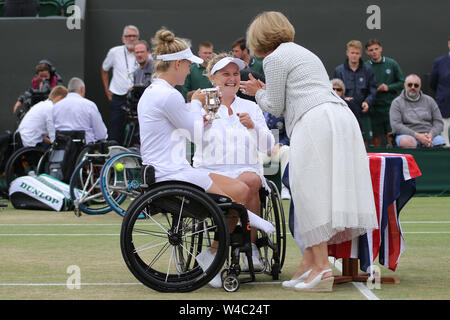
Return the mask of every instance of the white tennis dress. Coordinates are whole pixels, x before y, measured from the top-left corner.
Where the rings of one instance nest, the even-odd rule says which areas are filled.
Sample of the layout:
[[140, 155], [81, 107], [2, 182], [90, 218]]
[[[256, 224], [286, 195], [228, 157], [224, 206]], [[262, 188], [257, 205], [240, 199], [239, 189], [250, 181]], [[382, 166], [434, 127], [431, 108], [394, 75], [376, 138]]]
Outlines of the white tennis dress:
[[[275, 138], [267, 126], [263, 113], [257, 104], [252, 101], [243, 99], [236, 96], [230, 107], [233, 113], [229, 115], [227, 106], [223, 105], [219, 108], [217, 113], [220, 118], [214, 120], [205, 128], [202, 143], [196, 146], [196, 150], [193, 159], [193, 166], [197, 168], [203, 168], [209, 171], [233, 178], [236, 178], [244, 172], [254, 172], [260, 176], [263, 186], [267, 188], [263, 173], [262, 168], [258, 161], [258, 151], [266, 154], [273, 148]], [[248, 129], [241, 123], [237, 114], [248, 113], [254, 124], [254, 129]]]
[[141, 153], [143, 165], [154, 165], [156, 181], [178, 180], [192, 183], [201, 187], [206, 191], [212, 184], [208, 171], [198, 168], [192, 168], [186, 158], [186, 138], [194, 142], [201, 141], [204, 125], [201, 111], [202, 107], [200, 101], [194, 99], [191, 103], [186, 104], [180, 92], [163, 79], [155, 79], [152, 83], [144, 92], [138, 104], [138, 114], [141, 143]]

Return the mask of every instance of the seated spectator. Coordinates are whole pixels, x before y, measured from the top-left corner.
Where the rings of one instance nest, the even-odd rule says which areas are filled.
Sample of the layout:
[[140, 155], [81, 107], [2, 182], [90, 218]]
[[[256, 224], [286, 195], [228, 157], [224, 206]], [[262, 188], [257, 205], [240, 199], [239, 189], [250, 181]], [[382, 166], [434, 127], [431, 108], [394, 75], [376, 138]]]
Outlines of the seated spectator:
[[[246, 208], [256, 214], [260, 215], [260, 204], [259, 191], [262, 186], [268, 188], [257, 157], [258, 151], [266, 153], [271, 151], [274, 143], [274, 138], [271, 132], [267, 127], [263, 113], [256, 103], [235, 96], [240, 86], [240, 70], [245, 67], [244, 61], [232, 57], [227, 54], [220, 54], [211, 59], [206, 69], [210, 79], [214, 86], [219, 86], [221, 91], [221, 105], [217, 113], [220, 118], [214, 120], [205, 127], [201, 147], [196, 149], [193, 160], [193, 166], [200, 168], [235, 179], [245, 183], [249, 189], [248, 201], [244, 204]], [[258, 249], [254, 242], [257, 236], [256, 229], [252, 229], [252, 253], [255, 270], [261, 270], [264, 266]], [[248, 270], [247, 260], [244, 258], [243, 270]]]
[[31, 89], [24, 94], [19, 97], [13, 109], [13, 113], [16, 113], [18, 109], [22, 108], [23, 104], [26, 99], [27, 95], [30, 95], [29, 91], [36, 90], [36, 91], [45, 92], [49, 93], [51, 89], [58, 85], [62, 85], [62, 79], [60, 75], [56, 71], [50, 61], [46, 60], [41, 60], [35, 67], [36, 72], [36, 76], [31, 80]]
[[[281, 166], [281, 176], [283, 176], [284, 172], [289, 161], [289, 146], [290, 140], [286, 133], [284, 117], [277, 117], [267, 112], [264, 112], [266, 123], [269, 129], [274, 133], [274, 129], [278, 135], [278, 141], [269, 153], [260, 153], [259, 155], [261, 164], [265, 164], [271, 162], [279, 163]], [[281, 196], [282, 199], [291, 199], [290, 194], [288, 189], [282, 183]]]
[[68, 83], [68, 96], [55, 104], [53, 110], [53, 116], [55, 131], [60, 131], [81, 130], [85, 131], [85, 137], [86, 143], [96, 142], [97, 141], [107, 139], [107, 130], [101, 116], [95, 103], [85, 98], [85, 84], [81, 79], [74, 77]]
[[4, 5], [4, 17], [36, 17], [39, 11], [40, 5], [38, 0], [5, 0]]
[[49, 145], [54, 141], [55, 135], [55, 131], [52, 113], [54, 104], [67, 96], [68, 90], [62, 86], [55, 86], [49, 94], [49, 100], [42, 101], [35, 105], [33, 107], [30, 111], [26, 113], [19, 126], [17, 131], [20, 133], [21, 140], [24, 147], [33, 147], [37, 145]]
[[395, 140], [397, 145], [404, 148], [429, 147], [445, 145], [445, 140], [440, 134], [443, 128], [443, 123], [441, 114], [437, 104], [432, 97], [425, 94], [421, 91], [421, 80], [419, 76], [412, 74], [405, 78], [404, 88], [399, 97], [395, 98], [392, 103], [390, 110], [390, 121], [393, 132], [396, 136]]
[[355, 116], [359, 124], [359, 125], [361, 129], [361, 123], [360, 119], [361, 113], [361, 107], [358, 106], [353, 99], [349, 98], [343, 98], [345, 94], [346, 89], [344, 84], [342, 80], [337, 78], [331, 80], [331, 83], [333, 87], [333, 89], [339, 97], [341, 97], [347, 104]]
[[373, 136], [371, 120], [369, 114], [369, 108], [373, 106], [377, 91], [375, 75], [371, 67], [365, 64], [361, 58], [362, 54], [362, 43], [357, 40], [352, 40], [347, 43], [346, 48], [346, 53], [347, 57], [344, 63], [336, 67], [332, 75], [332, 78], [339, 78], [344, 82], [346, 89], [344, 97], [349, 99], [353, 99], [358, 106], [362, 109], [361, 118], [361, 126], [366, 147], [368, 142], [372, 140]]
[[134, 49], [134, 54], [137, 62], [139, 66], [134, 73], [134, 86], [142, 86], [147, 87], [151, 82], [152, 75], [154, 71], [153, 63], [151, 57], [150, 48], [148, 42], [144, 40], [140, 40], [135, 43]]

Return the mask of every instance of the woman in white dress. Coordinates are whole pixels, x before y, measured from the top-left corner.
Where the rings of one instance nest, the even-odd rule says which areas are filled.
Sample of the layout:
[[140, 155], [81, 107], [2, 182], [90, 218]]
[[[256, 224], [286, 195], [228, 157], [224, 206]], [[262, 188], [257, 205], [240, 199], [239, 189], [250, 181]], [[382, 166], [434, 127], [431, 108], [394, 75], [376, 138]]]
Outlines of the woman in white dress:
[[[203, 60], [193, 55], [186, 41], [177, 37], [169, 30], [163, 29], [157, 31], [152, 41], [154, 46], [153, 51], [156, 56], [156, 62], [155, 67], [156, 77], [140, 98], [137, 109], [139, 122], [141, 143], [141, 153], [143, 165], [152, 165], [155, 169], [155, 181], [177, 180], [192, 183], [202, 188], [207, 192], [228, 196], [235, 202], [245, 205], [248, 200], [249, 190], [246, 184], [238, 180], [197, 168], [192, 168], [186, 159], [185, 136], [195, 142], [201, 142], [205, 122], [202, 113], [202, 104], [205, 100], [205, 96], [199, 89], [193, 94], [191, 103], [186, 104], [182, 95], [174, 86], [183, 84], [187, 75], [192, 62], [202, 64]], [[274, 229], [271, 224], [248, 211], [250, 225], [261, 228], [270, 234]], [[215, 257], [214, 245], [209, 249], [200, 252], [201, 257], [197, 259], [202, 268], [207, 267]], [[220, 273], [218, 278], [212, 279], [217, 287], [221, 285]], [[234, 228], [229, 222], [229, 228]]]
[[[246, 184], [249, 189], [249, 197], [244, 206], [254, 213], [260, 215], [260, 202], [259, 191], [262, 186], [268, 189], [261, 167], [258, 161], [258, 151], [266, 154], [274, 147], [274, 138], [266, 123], [263, 113], [255, 102], [241, 98], [236, 95], [240, 85], [240, 72], [245, 66], [244, 62], [225, 53], [214, 56], [209, 62], [206, 71], [213, 85], [220, 88], [221, 96], [221, 105], [217, 112], [218, 118], [207, 124], [205, 128], [201, 145], [197, 145], [192, 164], [196, 168], [200, 168], [235, 179]], [[256, 239], [256, 229], [252, 228], [252, 239], [253, 263], [255, 270], [261, 270], [264, 266], [261, 260], [260, 252], [254, 243]], [[248, 264], [244, 255], [243, 262], [243, 270], [248, 270]]]
[[329, 267], [327, 247], [328, 243], [338, 243], [349, 240], [378, 227], [367, 155], [357, 121], [348, 107], [333, 91], [325, 67], [317, 56], [305, 48], [293, 42], [295, 31], [288, 19], [281, 12], [263, 12], [254, 19], [247, 31], [248, 47], [257, 55], [264, 57], [263, 66], [266, 79], [265, 84], [253, 78], [240, 85], [246, 94], [254, 95], [259, 106], [264, 110], [278, 116], [284, 114], [286, 123], [287, 133], [290, 138], [290, 163], [289, 178], [295, 209], [295, 242], [305, 249], [300, 265], [290, 281], [283, 282], [283, 287], [304, 291], [332, 291], [333, 275]]

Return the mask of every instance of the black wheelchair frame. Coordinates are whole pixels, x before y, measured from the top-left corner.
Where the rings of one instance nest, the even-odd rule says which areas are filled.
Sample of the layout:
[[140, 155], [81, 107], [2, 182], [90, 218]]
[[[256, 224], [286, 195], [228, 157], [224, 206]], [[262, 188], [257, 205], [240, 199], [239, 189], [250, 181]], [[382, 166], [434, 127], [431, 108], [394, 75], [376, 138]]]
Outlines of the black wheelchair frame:
[[[168, 181], [148, 184], [148, 179], [143, 179], [143, 193], [131, 203], [123, 220], [120, 241], [122, 255], [127, 266], [134, 276], [145, 285], [160, 292], [187, 292], [195, 290], [208, 283], [217, 273], [221, 272], [223, 288], [229, 292], [237, 291], [242, 283], [255, 281], [255, 272], [252, 261], [251, 232], [246, 209], [225, 196], [207, 193], [197, 186], [182, 181]], [[273, 251], [270, 259], [266, 253], [265, 261], [270, 266], [263, 271], [270, 273], [275, 280], [279, 279], [286, 248], [286, 233], [283, 209], [276, 185], [269, 182], [276, 194], [263, 198], [262, 206], [266, 208], [262, 214], [263, 218], [267, 217], [267, 203], [278, 197], [280, 203], [276, 205], [278, 212], [274, 212], [277, 232], [274, 236], [258, 231], [261, 235], [256, 243], [258, 247]], [[211, 247], [213, 243], [218, 243], [214, 260], [206, 270], [202, 270], [195, 259], [201, 251]], [[240, 277], [241, 271], [239, 262], [241, 253], [246, 254], [249, 267], [248, 277]], [[226, 220], [233, 217], [232, 211], [239, 213], [239, 223], [230, 235]], [[146, 219], [139, 219], [143, 214]]]

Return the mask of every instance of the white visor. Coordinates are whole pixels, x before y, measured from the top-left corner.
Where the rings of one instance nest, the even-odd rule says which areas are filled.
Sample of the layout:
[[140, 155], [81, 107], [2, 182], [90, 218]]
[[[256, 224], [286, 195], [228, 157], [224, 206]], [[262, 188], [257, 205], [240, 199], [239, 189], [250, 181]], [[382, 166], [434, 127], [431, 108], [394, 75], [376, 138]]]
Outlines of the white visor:
[[190, 48], [185, 49], [185, 50], [169, 54], [159, 55], [158, 54], [157, 59], [165, 61], [173, 61], [186, 59], [191, 61], [191, 62], [200, 64], [203, 63], [203, 59], [200, 58], [194, 55], [190, 49]]
[[211, 70], [211, 74], [213, 75], [216, 72], [222, 69], [228, 65], [230, 63], [234, 63], [238, 66], [239, 70], [241, 70], [245, 68], [245, 62], [242, 60], [237, 58], [229, 57], [225, 57], [217, 62], [213, 67]]

